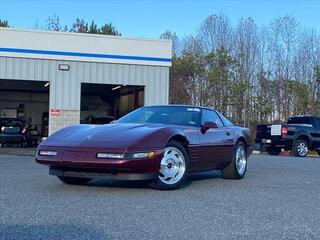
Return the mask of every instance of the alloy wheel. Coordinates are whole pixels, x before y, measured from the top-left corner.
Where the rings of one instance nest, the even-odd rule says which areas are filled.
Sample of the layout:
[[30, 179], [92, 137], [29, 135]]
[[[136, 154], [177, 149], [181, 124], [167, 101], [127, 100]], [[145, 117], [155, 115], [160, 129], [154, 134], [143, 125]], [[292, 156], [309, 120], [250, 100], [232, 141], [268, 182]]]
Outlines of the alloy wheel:
[[161, 161], [160, 166], [159, 175], [159, 179], [164, 183], [168, 185], [172, 185], [175, 184], [180, 181], [183, 177], [186, 170], [186, 167], [185, 158], [182, 152], [178, 149], [174, 147], [167, 147], [166, 149], [165, 147], [164, 155]]
[[305, 142], [299, 142], [299, 144], [297, 146], [297, 151], [300, 156], [306, 156], [308, 152], [309, 151], [308, 146]]
[[247, 163], [247, 159], [246, 152], [243, 146], [241, 145], [239, 145], [236, 152], [236, 167], [239, 174], [242, 175], [245, 171]]

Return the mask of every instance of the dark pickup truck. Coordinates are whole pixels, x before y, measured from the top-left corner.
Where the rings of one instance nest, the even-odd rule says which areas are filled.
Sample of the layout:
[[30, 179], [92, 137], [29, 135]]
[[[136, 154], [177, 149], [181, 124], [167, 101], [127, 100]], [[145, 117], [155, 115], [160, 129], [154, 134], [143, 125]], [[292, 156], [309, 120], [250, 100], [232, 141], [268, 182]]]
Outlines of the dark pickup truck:
[[265, 124], [261, 125], [257, 125], [257, 130], [256, 137], [255, 141], [258, 145], [260, 149], [265, 149], [268, 154], [273, 155], [279, 155], [283, 148], [286, 151], [292, 151], [293, 154], [298, 157], [304, 157], [308, 155], [309, 150], [316, 150], [320, 156], [320, 117], [310, 116], [294, 116], [289, 118], [286, 124], [277, 125]]

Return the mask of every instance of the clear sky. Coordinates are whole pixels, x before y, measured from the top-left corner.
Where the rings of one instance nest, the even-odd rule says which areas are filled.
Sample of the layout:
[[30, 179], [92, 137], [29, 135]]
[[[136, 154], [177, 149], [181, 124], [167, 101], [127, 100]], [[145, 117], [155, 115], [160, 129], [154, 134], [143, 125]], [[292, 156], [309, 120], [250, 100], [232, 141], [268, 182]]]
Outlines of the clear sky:
[[220, 0], [161, 0], [83, 0], [0, 0], [0, 19], [4, 19], [8, 20], [10, 25], [17, 28], [33, 28], [38, 20], [39, 25], [45, 25], [46, 18], [55, 14], [60, 17], [62, 24], [70, 26], [76, 17], [84, 18], [88, 22], [94, 20], [100, 25], [106, 22], [111, 22], [125, 36], [137, 37], [158, 38], [164, 31], [169, 30], [175, 32], [181, 37], [195, 32], [203, 20], [209, 15], [215, 13], [222, 13], [228, 16], [234, 25], [240, 17], [252, 17], [258, 25], [269, 24], [270, 20], [276, 17], [288, 14], [296, 17], [301, 24], [307, 27], [313, 27], [320, 31], [320, 0]]

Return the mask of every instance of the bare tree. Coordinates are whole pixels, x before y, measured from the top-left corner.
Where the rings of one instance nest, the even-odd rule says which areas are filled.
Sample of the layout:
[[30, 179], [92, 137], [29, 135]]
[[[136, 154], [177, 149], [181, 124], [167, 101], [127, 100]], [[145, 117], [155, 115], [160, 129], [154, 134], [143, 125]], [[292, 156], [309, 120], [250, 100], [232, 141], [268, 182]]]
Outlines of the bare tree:
[[234, 49], [235, 55], [239, 62], [239, 68], [237, 72], [237, 81], [247, 84], [248, 88], [244, 93], [241, 93], [243, 97], [242, 101], [243, 105], [238, 103], [237, 107], [243, 108], [243, 125], [248, 127], [248, 118], [253, 119], [257, 115], [253, 114], [254, 110], [254, 104], [257, 88], [257, 81], [256, 77], [257, 73], [258, 42], [258, 29], [252, 18], [245, 19], [240, 19], [237, 27], [235, 31], [234, 44]]
[[214, 14], [209, 16], [208, 16], [201, 25], [199, 30], [198, 37], [203, 43], [202, 43], [205, 51], [207, 52], [211, 52], [217, 49], [222, 47], [228, 51], [230, 50], [232, 46], [232, 41], [231, 43], [232, 38], [233, 30], [229, 20], [228, 17], [222, 14], [218, 15]]
[[[279, 17], [273, 20], [269, 25], [258, 28], [252, 18], [240, 19], [235, 28], [230, 24], [227, 16], [214, 14], [206, 18], [200, 26], [196, 35], [179, 40], [180, 52], [175, 54], [171, 70], [170, 87], [170, 97], [173, 102], [200, 104], [213, 107], [225, 113], [236, 122], [252, 128], [256, 123], [265, 122], [283, 121], [293, 114], [320, 114], [320, 35], [313, 29], [303, 29], [294, 17], [290, 16]], [[174, 40], [168, 31], [162, 36]]]
[[70, 32], [83, 33], [89, 32], [88, 31], [88, 23], [86, 23], [84, 19], [76, 18], [72, 25], [72, 29], [71, 27]]
[[180, 44], [179, 39], [175, 32], [172, 32], [168, 30], [167, 31], [160, 35], [160, 39], [167, 39], [172, 41], [172, 51], [174, 55], [180, 55], [181, 53]]
[[60, 22], [60, 17], [56, 16], [58, 15], [52, 15], [54, 16], [49, 16], [46, 20], [46, 25], [45, 29], [51, 31], [61, 31], [62, 29]]

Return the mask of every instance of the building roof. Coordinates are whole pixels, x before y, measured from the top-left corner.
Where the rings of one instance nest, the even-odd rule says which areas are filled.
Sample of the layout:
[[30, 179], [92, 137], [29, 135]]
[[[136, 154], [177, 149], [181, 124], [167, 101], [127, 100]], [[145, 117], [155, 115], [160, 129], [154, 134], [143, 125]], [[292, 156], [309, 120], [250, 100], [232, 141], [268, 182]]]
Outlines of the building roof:
[[172, 40], [149, 39], [131, 38], [119, 36], [115, 36], [91, 34], [62, 32], [57, 32], [33, 30], [27, 30], [8, 28], [0, 28], [0, 56], [31, 58], [50, 59], [72, 61], [101, 62], [110, 63], [135, 64], [144, 65], [167, 66], [171, 66], [172, 48]]

